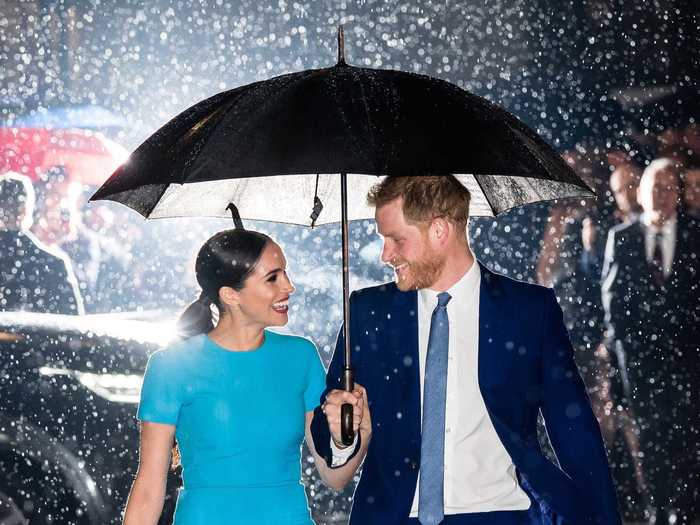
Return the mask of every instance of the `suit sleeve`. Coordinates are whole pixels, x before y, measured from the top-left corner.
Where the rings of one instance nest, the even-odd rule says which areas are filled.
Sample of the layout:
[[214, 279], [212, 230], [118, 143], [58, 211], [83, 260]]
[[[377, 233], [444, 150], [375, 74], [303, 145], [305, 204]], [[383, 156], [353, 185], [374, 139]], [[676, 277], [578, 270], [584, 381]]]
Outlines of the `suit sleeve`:
[[574, 483], [594, 504], [602, 525], [621, 525], [616, 497], [609, 470], [607, 458], [598, 424], [592, 411], [583, 382], [574, 361], [573, 350], [564, 325], [562, 312], [552, 290], [547, 290], [544, 307], [543, 328], [543, 373], [544, 399], [542, 410], [548, 435], [561, 467]]
[[616, 234], [615, 230], [611, 230], [608, 235], [605, 251], [603, 268], [602, 273], [602, 281], [601, 290], [605, 324], [608, 331], [607, 338], [611, 339], [615, 337], [619, 337], [623, 334], [616, 334], [615, 317], [615, 313], [620, 311], [621, 305], [621, 292], [619, 289], [619, 281], [618, 276], [619, 268], [619, 264], [616, 258]]
[[[326, 418], [319, 405], [314, 410], [314, 415], [311, 424], [311, 433], [315, 448], [317, 452], [326, 462], [328, 466], [332, 468], [333, 456], [330, 444], [331, 437]], [[326, 376], [326, 387], [320, 397], [320, 404], [323, 403], [328, 392], [334, 389], [342, 389], [342, 382], [344, 362], [344, 332], [342, 324], [338, 334], [335, 350]], [[350, 318], [351, 334], [355, 331], [353, 328], [354, 324], [353, 319], [353, 305], [356, 303], [355, 298], [355, 292], [350, 297]], [[356, 445], [355, 450], [348, 460], [358, 451], [360, 447]]]

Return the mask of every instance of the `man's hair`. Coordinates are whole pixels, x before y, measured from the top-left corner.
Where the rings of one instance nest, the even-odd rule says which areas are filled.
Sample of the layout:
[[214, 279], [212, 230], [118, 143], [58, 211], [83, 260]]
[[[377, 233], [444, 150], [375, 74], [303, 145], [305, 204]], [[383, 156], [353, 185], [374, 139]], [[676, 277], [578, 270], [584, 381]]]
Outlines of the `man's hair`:
[[624, 162], [616, 167], [610, 174], [611, 178], [615, 174], [630, 174], [639, 181], [641, 178], [643, 171], [641, 166], [634, 162]]
[[379, 207], [389, 203], [398, 198], [403, 198], [402, 210], [407, 220], [415, 222], [429, 221], [438, 217], [443, 217], [466, 231], [469, 213], [470, 193], [452, 174], [444, 176], [388, 176], [382, 181], [371, 188], [367, 197], [368, 205]]
[[[35, 201], [34, 191], [30, 179], [26, 176], [10, 171], [0, 175], [0, 222], [6, 227], [10, 227], [14, 228], [15, 224], [26, 229], [31, 225], [31, 219]], [[30, 224], [26, 224], [28, 220]]]
[[652, 160], [643, 172], [642, 179], [648, 178], [651, 174], [655, 174], [660, 171], [670, 171], [675, 174], [677, 183], [680, 188], [682, 169], [673, 159], [666, 157], [663, 157]]

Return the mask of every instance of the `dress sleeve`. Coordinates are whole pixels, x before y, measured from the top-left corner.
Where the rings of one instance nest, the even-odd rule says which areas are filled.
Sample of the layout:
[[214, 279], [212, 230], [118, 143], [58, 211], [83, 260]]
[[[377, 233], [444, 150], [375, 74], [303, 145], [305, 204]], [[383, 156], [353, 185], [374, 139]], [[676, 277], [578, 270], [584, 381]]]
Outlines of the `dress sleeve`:
[[177, 369], [171, 363], [168, 355], [162, 351], [158, 351], [150, 357], [147, 365], [142, 387], [140, 402], [137, 414], [137, 418], [142, 421], [174, 425], [177, 423], [180, 407], [182, 403], [182, 389], [178, 379]]
[[321, 395], [325, 389], [326, 385], [326, 373], [317, 350], [314, 344], [309, 342], [309, 365], [308, 382], [307, 387], [304, 393], [305, 411], [312, 411], [319, 404], [319, 400]]

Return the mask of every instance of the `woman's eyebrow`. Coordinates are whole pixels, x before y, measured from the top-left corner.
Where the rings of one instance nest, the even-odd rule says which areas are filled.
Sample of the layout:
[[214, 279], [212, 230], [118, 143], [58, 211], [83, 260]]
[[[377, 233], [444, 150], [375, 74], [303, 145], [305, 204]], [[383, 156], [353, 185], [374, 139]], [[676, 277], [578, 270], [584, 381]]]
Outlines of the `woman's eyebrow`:
[[281, 271], [285, 271], [283, 269], [278, 267], [268, 272], [264, 277], [265, 278], [273, 274], [278, 273]]

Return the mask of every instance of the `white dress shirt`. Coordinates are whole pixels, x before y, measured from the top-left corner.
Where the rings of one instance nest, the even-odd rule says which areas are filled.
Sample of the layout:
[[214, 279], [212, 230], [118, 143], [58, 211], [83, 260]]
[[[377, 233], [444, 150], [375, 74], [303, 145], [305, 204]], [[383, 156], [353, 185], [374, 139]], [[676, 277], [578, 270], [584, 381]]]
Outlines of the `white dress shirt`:
[[670, 275], [675, 253], [677, 219], [674, 217], [666, 221], [662, 227], [660, 228], [650, 224], [646, 216], [642, 213], [641, 220], [644, 226], [646, 257], [648, 263], [652, 263], [654, 251], [656, 246], [656, 235], [661, 234], [661, 245], [663, 268], [664, 276], [667, 277]]
[[[444, 514], [455, 514], [528, 509], [531, 501], [518, 484], [515, 466], [499, 438], [488, 415], [478, 383], [479, 303], [481, 274], [479, 266], [476, 260], [462, 278], [447, 291], [452, 297], [447, 306], [449, 322], [449, 342], [445, 429]], [[428, 289], [418, 290], [418, 312], [419, 358], [421, 390], [421, 413], [423, 400], [423, 385], [432, 313], [437, 304], [438, 292]], [[419, 486], [418, 482], [410, 516], [418, 516]]]

